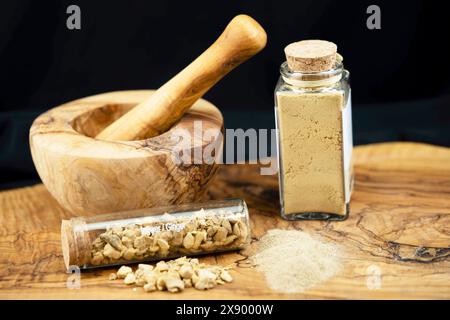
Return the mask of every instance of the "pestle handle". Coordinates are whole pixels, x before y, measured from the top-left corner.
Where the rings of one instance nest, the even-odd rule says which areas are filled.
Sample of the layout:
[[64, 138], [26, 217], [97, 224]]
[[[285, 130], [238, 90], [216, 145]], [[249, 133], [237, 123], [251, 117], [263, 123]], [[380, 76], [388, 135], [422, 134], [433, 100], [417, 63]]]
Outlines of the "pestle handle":
[[267, 38], [265, 31], [255, 20], [246, 15], [238, 15], [230, 22], [217, 40], [204, 52], [188, 66], [161, 87], [145, 101], [136, 106], [97, 135], [97, 139], [112, 140], [138, 140], [156, 136], [168, 130], [173, 124], [179, 120], [188, 109], [216, 83], [234, 68], [254, 55], [264, 48]]

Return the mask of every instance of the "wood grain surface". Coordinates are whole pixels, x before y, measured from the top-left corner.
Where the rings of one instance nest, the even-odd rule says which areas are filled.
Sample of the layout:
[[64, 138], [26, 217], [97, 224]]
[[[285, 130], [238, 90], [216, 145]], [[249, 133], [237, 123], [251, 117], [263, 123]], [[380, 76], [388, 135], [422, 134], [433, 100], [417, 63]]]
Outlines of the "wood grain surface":
[[[315, 221], [287, 222], [279, 217], [277, 176], [260, 176], [258, 165], [231, 165], [220, 168], [219, 174], [210, 186], [208, 196], [212, 198], [239, 197], [246, 199], [250, 209], [253, 244], [268, 230], [273, 228], [300, 229], [324, 240], [341, 244], [345, 249], [343, 270], [331, 279], [299, 294], [282, 294], [274, 292], [267, 287], [264, 276], [253, 269], [247, 257], [237, 252], [222, 254], [200, 258], [206, 262], [227, 265], [234, 262], [234, 282], [206, 292], [189, 289], [180, 294], [170, 294], [165, 292], [145, 293], [140, 287], [136, 291], [119, 281], [109, 281], [108, 276], [114, 269], [98, 269], [81, 273], [81, 289], [68, 289], [66, 283], [70, 276], [65, 271], [61, 250], [59, 229], [61, 219], [72, 217], [69, 213], [61, 209], [42, 185], [7, 191], [0, 193], [0, 298], [83, 299], [230, 299], [316, 299], [327, 298], [384, 299], [388, 298], [407, 299], [414, 298], [437, 299], [450, 299], [450, 149], [414, 143], [389, 143], [355, 147], [355, 189], [352, 197], [350, 218], [342, 222], [325, 222]], [[377, 289], [367, 285], [375, 269], [381, 273], [381, 287]]]

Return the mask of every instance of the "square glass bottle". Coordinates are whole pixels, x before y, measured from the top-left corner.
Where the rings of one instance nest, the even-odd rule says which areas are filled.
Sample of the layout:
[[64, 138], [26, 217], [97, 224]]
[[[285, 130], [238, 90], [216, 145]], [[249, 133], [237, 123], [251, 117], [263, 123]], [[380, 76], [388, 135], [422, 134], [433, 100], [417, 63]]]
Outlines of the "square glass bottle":
[[337, 48], [333, 43], [319, 40], [308, 40], [291, 44], [285, 49], [287, 61], [282, 64], [280, 70], [281, 75], [275, 90], [275, 113], [278, 136], [277, 141], [281, 212], [282, 217], [289, 220], [311, 219], [328, 220], [343, 220], [348, 216], [350, 197], [353, 184], [351, 98], [349, 79], [349, 72], [343, 68], [342, 57], [336, 52]]

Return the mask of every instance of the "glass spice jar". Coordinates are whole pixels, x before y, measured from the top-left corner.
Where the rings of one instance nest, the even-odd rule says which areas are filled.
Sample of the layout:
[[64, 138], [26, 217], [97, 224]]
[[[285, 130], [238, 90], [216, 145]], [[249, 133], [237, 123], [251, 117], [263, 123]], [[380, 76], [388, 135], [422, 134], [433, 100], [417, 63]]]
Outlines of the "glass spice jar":
[[332, 220], [343, 220], [348, 216], [350, 199], [353, 183], [352, 148], [351, 92], [349, 82], [349, 72], [344, 69], [342, 58], [337, 52], [337, 46], [331, 42], [318, 40], [307, 40], [290, 44], [285, 50], [287, 61], [280, 66], [280, 77], [275, 90], [275, 114], [276, 118], [281, 212], [282, 217], [289, 220], [309, 219]]
[[87, 268], [150, 261], [240, 249], [249, 243], [251, 238], [247, 204], [241, 199], [228, 199], [230, 200], [211, 201], [204, 203], [188, 204], [166, 207], [144, 209], [107, 214], [90, 217], [78, 217], [62, 221], [61, 230], [61, 237], [64, 260], [66, 267], [77, 266], [83, 269]]

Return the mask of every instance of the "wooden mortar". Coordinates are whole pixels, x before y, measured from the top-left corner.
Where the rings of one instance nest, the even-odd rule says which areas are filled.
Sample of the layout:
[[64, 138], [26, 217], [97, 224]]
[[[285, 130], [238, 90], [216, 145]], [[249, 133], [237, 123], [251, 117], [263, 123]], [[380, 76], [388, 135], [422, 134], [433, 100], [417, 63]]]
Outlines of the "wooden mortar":
[[[216, 164], [204, 162], [197, 157], [213, 145], [222, 146], [223, 119], [219, 110], [212, 104], [199, 98], [232, 69], [260, 51], [266, 44], [266, 34], [259, 24], [248, 16], [241, 15], [234, 18], [214, 44], [188, 66], [156, 91], [149, 90], [112, 92], [79, 99], [54, 108], [39, 116], [34, 122], [30, 130], [30, 147], [35, 166], [44, 184], [56, 200], [66, 209], [77, 215], [87, 215], [196, 201], [200, 199], [217, 168]], [[184, 151], [192, 155], [191, 161], [181, 163], [175, 155], [180, 153], [179, 145], [173, 138], [173, 133], [181, 129], [191, 136], [191, 147]], [[206, 136], [195, 131], [194, 121], [201, 121], [201, 132], [211, 133]]]

